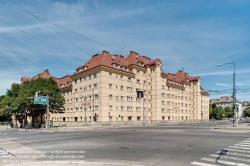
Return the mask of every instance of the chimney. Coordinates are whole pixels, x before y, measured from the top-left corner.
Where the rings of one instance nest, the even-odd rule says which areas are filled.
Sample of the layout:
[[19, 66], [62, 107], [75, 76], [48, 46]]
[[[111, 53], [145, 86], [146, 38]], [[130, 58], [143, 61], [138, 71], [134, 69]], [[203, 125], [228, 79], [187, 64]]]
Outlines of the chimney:
[[109, 52], [104, 50], [103, 49], [103, 53], [105, 53], [109, 54]]

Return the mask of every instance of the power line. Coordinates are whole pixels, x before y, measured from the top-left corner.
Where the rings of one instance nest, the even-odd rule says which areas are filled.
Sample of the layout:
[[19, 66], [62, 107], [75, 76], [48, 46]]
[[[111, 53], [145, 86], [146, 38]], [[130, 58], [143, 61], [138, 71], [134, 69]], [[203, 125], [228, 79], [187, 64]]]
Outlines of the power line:
[[75, 46], [76, 47], [82, 51], [86, 54], [90, 56], [90, 57], [92, 56], [78, 46], [62, 35], [58, 32], [52, 28], [39, 18], [36, 16], [32, 14], [22, 7], [12, 0], [10, 0], [24, 11], [22, 12], [24, 12], [32, 16], [38, 20], [50, 29], [56, 33], [64, 39]]
[[[26, 76], [26, 74], [16, 66], [7, 58], [1, 50], [0, 49], [0, 53], [3, 55], [1, 56], [2, 58], [3, 59], [9, 63], [13, 66], [24, 76]], [[3, 57], [3, 56], [6, 58], [5, 60]], [[27, 74], [27, 76], [28, 76], [28, 75]]]
[[42, 68], [32, 61], [18, 52], [7, 45], [1, 41], [0, 42], [0, 43], [4, 45], [15, 52], [23, 57], [32, 63], [39, 68], [43, 70]]
[[68, 29], [64, 27], [51, 22], [42, 18], [37, 16], [25, 11], [15, 7], [11, 5], [4, 2], [0, 1], [0, 3], [4, 4], [8, 6], [18, 10], [27, 14], [29, 14], [37, 18], [39, 18], [39, 19], [49, 23], [53, 25], [63, 29], [74, 34], [84, 38], [98, 44], [110, 49], [117, 52], [122, 53], [122, 52], [112, 48], [108, 46], [94, 40], [82, 35], [78, 33]]
[[41, 42], [49, 46], [62, 53], [68, 56], [69, 56], [77, 61], [77, 62], [82, 63], [80, 60], [66, 53], [51, 45], [36, 37], [32, 35], [17, 27], [1, 19], [0, 20], [1, 21], [19, 30], [28, 35]]

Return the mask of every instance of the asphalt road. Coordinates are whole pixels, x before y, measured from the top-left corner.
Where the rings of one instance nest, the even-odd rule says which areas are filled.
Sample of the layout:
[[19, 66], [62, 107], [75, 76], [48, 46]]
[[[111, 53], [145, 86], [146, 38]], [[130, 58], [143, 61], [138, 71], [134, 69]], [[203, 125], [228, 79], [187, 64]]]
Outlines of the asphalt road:
[[[232, 165], [237, 162], [243, 164], [250, 165], [250, 137], [248, 131], [232, 131], [214, 130], [213, 128], [217, 126], [228, 126], [232, 122], [212, 123], [172, 125], [164, 126], [136, 127], [98, 129], [78, 131], [68, 131], [50, 132], [24, 131], [6, 130], [0, 131], [0, 160], [5, 161], [2, 165], [6, 165], [10, 164], [11, 156], [21, 156], [14, 161], [18, 162], [22, 158], [32, 159], [38, 161], [60, 161], [81, 160], [86, 162], [109, 163], [128, 165], [132, 164], [136, 165], [173, 166], [202, 165], [212, 166], [215, 165]], [[221, 155], [217, 154], [221, 151]]]

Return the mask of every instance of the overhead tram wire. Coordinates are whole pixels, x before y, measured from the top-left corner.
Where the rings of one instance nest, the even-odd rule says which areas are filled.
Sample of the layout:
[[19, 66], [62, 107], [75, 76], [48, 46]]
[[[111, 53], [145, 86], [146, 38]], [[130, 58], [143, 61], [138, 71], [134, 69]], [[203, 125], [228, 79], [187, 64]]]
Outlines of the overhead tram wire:
[[50, 29], [60, 36], [67, 41], [72, 44], [83, 52], [91, 57], [92, 57], [90, 54], [85, 51], [75, 44], [65, 37], [58, 32], [48, 25], [38, 17], [32, 14], [28, 11], [12, 0], [11, 1], [19, 7], [26, 13], [32, 16], [36, 19], [38, 20]]
[[42, 18], [37, 16], [25, 11], [11, 5], [4, 2], [0, 1], [0, 3], [4, 4], [15, 9], [25, 13], [33, 16], [40, 19], [41, 20], [49, 23], [60, 28], [72, 33], [79, 36], [84, 38], [88, 40], [103, 46], [112, 50], [118, 52], [122, 54], [122, 52], [110, 47], [99, 42], [85, 36], [73, 31], [68, 29], [64, 27], [51, 22]]
[[29, 61], [37, 67], [41, 69], [42, 71], [43, 69], [42, 68], [28, 58], [23, 55], [12, 48], [7, 45], [1, 41], [0, 42], [0, 43], [4, 45], [10, 49], [23, 57]]
[[43, 43], [46, 44], [46, 45], [51, 47], [60, 52], [72, 58], [78, 62], [80, 63], [84, 63], [82, 62], [78, 59], [66, 53], [51, 45], [36, 37], [32, 35], [17, 27], [1, 19], [0, 20], [1, 21], [19, 30], [20, 31], [21, 31], [26, 34]]
[[[5, 54], [0, 50], [0, 53], [2, 55], [1, 57], [2, 57], [2, 59], [3, 59], [12, 65], [14, 67], [24, 76], [29, 76], [20, 69], [15, 65], [5, 56]], [[4, 58], [4, 57], [6, 57]], [[6, 59], [5, 58], [6, 58]]]

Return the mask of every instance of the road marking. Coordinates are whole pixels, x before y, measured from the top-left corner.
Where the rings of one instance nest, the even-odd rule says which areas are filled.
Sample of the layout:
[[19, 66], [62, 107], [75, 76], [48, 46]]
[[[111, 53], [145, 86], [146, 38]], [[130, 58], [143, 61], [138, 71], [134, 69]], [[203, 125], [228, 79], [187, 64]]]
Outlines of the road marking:
[[240, 144], [234, 144], [234, 146], [241, 146], [250, 147], [250, 145]]
[[241, 149], [250, 149], [250, 148], [242, 147], [230, 146], [229, 145], [230, 148]]
[[193, 165], [204, 166], [219, 166], [217, 165], [216, 165], [204, 163], [193, 161], [195, 162], [189, 163]]
[[201, 160], [206, 161], [214, 162], [220, 164], [235, 165], [237, 164], [237, 166], [249, 166], [249, 165], [241, 163], [230, 162], [228, 161], [214, 159], [208, 158], [201, 158]]

